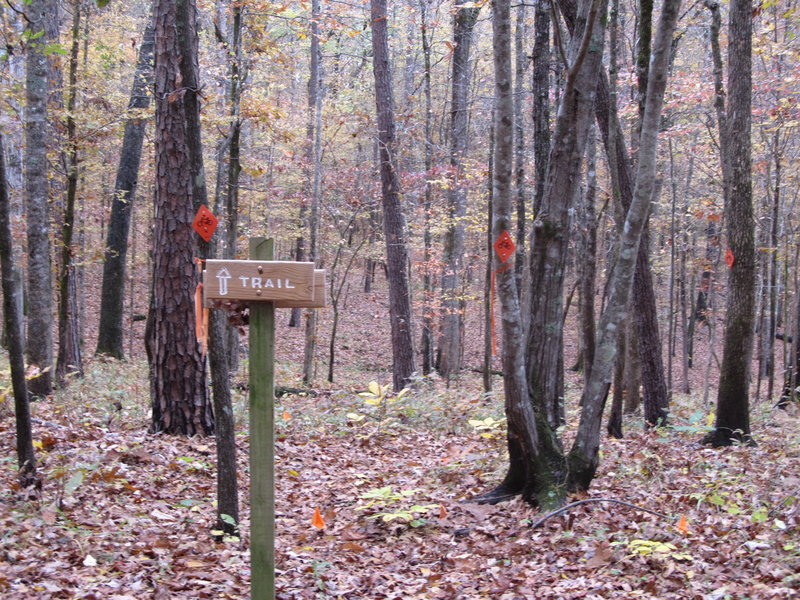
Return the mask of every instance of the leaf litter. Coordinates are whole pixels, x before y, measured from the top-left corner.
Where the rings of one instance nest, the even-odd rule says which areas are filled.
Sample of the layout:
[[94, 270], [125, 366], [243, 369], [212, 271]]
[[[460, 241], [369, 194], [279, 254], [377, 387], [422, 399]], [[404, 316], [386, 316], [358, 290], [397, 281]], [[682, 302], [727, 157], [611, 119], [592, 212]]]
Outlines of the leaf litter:
[[[575, 599], [634, 598], [707, 600], [800, 598], [800, 486], [798, 417], [787, 413], [762, 412], [754, 417], [757, 447], [714, 450], [697, 445], [699, 434], [690, 428], [647, 433], [631, 425], [624, 440], [604, 440], [601, 465], [591, 496], [623, 500], [670, 516], [669, 521], [628, 507], [604, 503], [583, 504], [550, 519], [540, 529], [529, 526], [543, 515], [517, 499], [494, 507], [467, 502], [502, 479], [505, 457], [503, 435], [483, 436], [501, 420], [501, 408], [466, 398], [480, 393], [452, 392], [437, 384], [421, 384], [376, 421], [377, 410], [366, 405], [358, 390], [320, 390], [320, 397], [297, 396], [280, 399], [276, 429], [276, 561], [278, 598], [516, 599], [531, 598]], [[237, 438], [243, 539], [215, 542], [215, 440], [147, 435], [146, 389], [125, 395], [118, 406], [90, 391], [99, 389], [91, 377], [69, 394], [33, 404], [35, 433], [45, 485], [41, 497], [30, 499], [16, 488], [13, 415], [5, 408], [0, 413], [0, 483], [6, 491], [0, 501], [0, 595], [9, 600], [38, 598], [135, 599], [249, 598], [247, 435], [241, 422]], [[117, 367], [97, 364], [100, 374]], [[239, 397], [240, 422], [246, 417]], [[346, 415], [365, 414], [358, 422]]]

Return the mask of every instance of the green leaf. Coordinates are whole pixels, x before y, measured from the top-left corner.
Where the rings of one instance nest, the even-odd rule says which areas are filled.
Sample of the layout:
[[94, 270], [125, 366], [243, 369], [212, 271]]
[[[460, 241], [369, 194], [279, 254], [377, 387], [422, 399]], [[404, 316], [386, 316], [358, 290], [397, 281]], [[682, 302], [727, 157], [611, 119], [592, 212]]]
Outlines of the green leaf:
[[766, 522], [768, 517], [768, 513], [766, 509], [760, 508], [752, 513], [751, 518], [751, 522], [756, 523], [761, 523]]
[[235, 520], [232, 516], [225, 514], [220, 514], [219, 518], [225, 523], [229, 525], [233, 526], [237, 525]]
[[96, 0], [96, 5], [99, 7], [97, 8], [102, 8], [109, 4], [110, 0]]
[[63, 45], [56, 43], [52, 43], [44, 46], [43, 53], [47, 56], [55, 54], [64, 55], [68, 53], [67, 49]]
[[71, 494], [80, 486], [84, 479], [85, 474], [83, 470], [79, 470], [74, 473], [67, 482], [65, 486], [64, 490], [66, 494]]

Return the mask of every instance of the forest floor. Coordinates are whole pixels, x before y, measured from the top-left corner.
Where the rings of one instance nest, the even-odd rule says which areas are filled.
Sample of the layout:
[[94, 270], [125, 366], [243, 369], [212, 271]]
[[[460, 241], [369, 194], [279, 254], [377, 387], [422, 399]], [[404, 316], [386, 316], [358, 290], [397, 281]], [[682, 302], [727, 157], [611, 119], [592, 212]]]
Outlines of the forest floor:
[[[693, 399], [678, 397], [673, 408], [673, 428], [645, 433], [636, 417], [629, 418], [625, 439], [603, 441], [602, 462], [590, 496], [621, 500], [665, 514], [664, 518], [606, 501], [580, 505], [531, 529], [541, 514], [517, 500], [495, 506], [477, 505], [467, 500], [499, 483], [505, 466], [501, 397], [481, 393], [479, 375], [471, 374], [448, 389], [438, 381], [420, 382], [413, 392], [380, 410], [358, 395], [370, 382], [318, 389], [319, 395], [280, 397], [276, 412], [276, 462], [277, 598], [410, 599], [641, 598], [719, 600], [800, 598], [800, 419], [796, 413], [756, 406], [753, 417], [756, 446], [715, 450], [697, 445], [710, 417]], [[214, 540], [215, 440], [148, 435], [146, 367], [139, 360], [123, 363], [94, 360], [86, 375], [54, 398], [33, 404], [36, 443], [44, 485], [40, 496], [31, 499], [15, 488], [14, 423], [8, 400], [0, 403], [0, 594], [6, 600], [42, 598], [127, 599], [247, 598], [249, 593], [247, 437], [245, 391], [235, 394], [243, 539]], [[279, 364], [278, 384], [297, 385], [287, 362]], [[578, 389], [572, 383], [568, 400], [573, 403]], [[317, 508], [324, 524], [313, 517]]]

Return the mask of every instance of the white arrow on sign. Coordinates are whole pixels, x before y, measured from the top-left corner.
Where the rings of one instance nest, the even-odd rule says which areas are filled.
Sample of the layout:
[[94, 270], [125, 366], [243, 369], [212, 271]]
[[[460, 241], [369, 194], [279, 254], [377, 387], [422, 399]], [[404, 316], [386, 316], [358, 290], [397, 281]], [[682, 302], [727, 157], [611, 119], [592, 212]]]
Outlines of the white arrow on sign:
[[228, 294], [228, 281], [231, 277], [231, 275], [227, 268], [223, 267], [216, 274], [219, 284], [219, 294], [224, 296]]

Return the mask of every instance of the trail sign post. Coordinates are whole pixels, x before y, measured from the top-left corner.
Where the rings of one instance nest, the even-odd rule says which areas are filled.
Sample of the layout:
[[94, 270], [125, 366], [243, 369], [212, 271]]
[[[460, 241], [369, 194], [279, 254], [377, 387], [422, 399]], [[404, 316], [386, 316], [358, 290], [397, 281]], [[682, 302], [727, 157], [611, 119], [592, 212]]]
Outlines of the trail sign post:
[[275, 596], [274, 526], [274, 374], [275, 334], [275, 308], [306, 307], [317, 308], [325, 306], [325, 270], [315, 270], [313, 264], [291, 261], [273, 261], [274, 243], [272, 239], [250, 238], [250, 260], [207, 260], [203, 278], [203, 294], [205, 303], [215, 300], [248, 302], [250, 310], [249, 355], [250, 475], [251, 479], [250, 492], [251, 522], [250, 533], [251, 577], [251, 600], [273, 600]]

